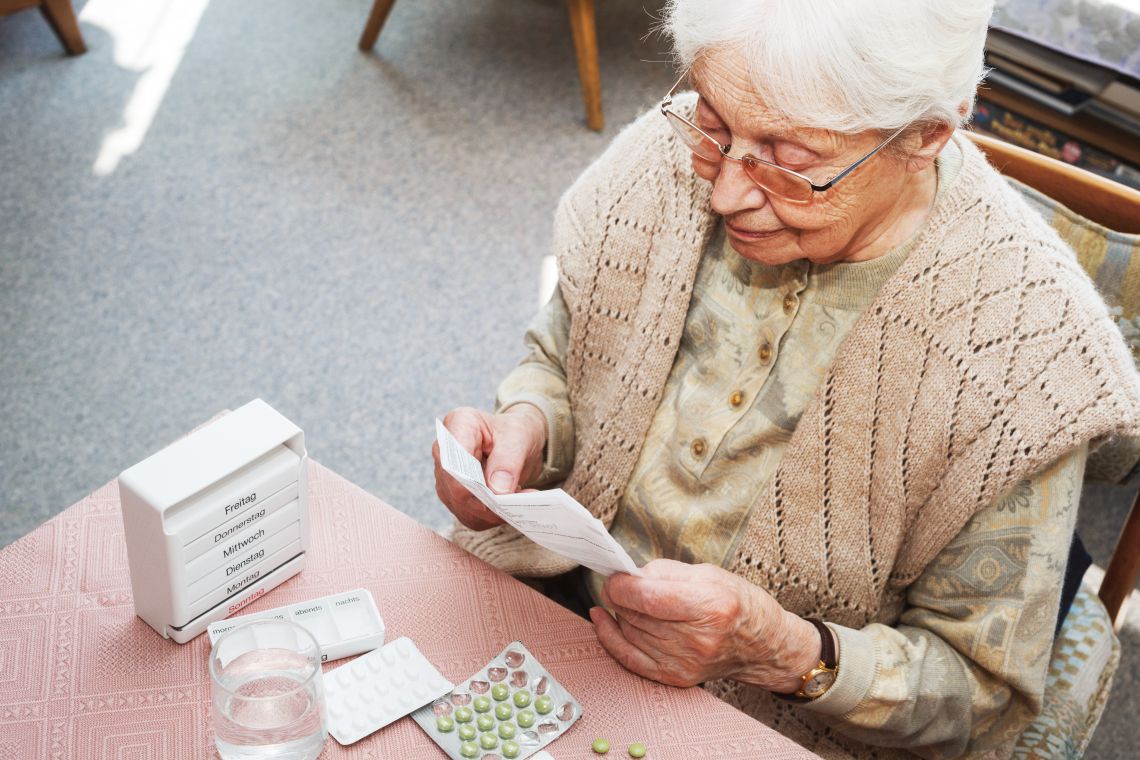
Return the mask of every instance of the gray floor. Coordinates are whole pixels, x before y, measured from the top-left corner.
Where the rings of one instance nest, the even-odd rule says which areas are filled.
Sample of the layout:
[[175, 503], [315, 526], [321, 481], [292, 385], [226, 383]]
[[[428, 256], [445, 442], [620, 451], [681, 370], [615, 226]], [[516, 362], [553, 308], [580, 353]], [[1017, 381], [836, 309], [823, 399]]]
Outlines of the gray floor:
[[[369, 0], [170, 0], [159, 15], [144, 0], [77, 0], [90, 53], [66, 60], [39, 14], [29, 11], [0, 21], [0, 541], [3, 546], [219, 410], [262, 397], [304, 427], [312, 456], [429, 525], [442, 526], [446, 516], [433, 495], [430, 461], [432, 418], [459, 404], [489, 406], [497, 380], [519, 358], [521, 331], [538, 304], [540, 268], [550, 242], [552, 210], [560, 193], [629, 119], [655, 102], [671, 82], [663, 45], [650, 37], [651, 12], [632, 0], [599, 3], [599, 31], [608, 129], [600, 136], [585, 130], [565, 11], [560, 0], [398, 1], [375, 55], [355, 50]], [[1133, 716], [1140, 710], [1140, 616], [1124, 633], [1126, 659], [1090, 757], [1135, 757]], [[157, 65], [143, 66], [148, 54], [177, 65], [138, 150], [108, 164], [106, 149], [121, 128], [139, 123], [135, 102], [155, 89]], [[1109, 489], [1089, 494], [1081, 522], [1100, 561], [1107, 556], [1130, 494]], [[168, 34], [187, 7], [205, 6], [179, 61]], [[139, 18], [153, 20], [155, 50], [138, 49]], [[127, 12], [107, 21], [116, 3]]]

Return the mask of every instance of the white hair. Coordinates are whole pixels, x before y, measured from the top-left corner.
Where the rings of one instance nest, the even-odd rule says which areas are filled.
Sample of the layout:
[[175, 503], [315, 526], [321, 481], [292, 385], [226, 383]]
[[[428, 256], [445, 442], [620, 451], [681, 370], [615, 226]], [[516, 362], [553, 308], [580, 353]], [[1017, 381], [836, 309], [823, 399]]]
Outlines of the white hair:
[[972, 112], [976, 88], [984, 73], [983, 55], [986, 32], [994, 0], [669, 0], [661, 28], [672, 38], [677, 61], [685, 70], [707, 53], [732, 48], [744, 56], [755, 91], [764, 104], [805, 127], [852, 133], [867, 130], [893, 130], [919, 121], [964, 125]]

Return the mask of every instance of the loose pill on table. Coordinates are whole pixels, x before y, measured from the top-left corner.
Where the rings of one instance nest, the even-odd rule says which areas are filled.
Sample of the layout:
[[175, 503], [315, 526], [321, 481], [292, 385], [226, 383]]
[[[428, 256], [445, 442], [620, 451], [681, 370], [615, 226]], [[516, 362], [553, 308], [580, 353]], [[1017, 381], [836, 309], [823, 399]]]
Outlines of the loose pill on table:
[[470, 707], [459, 707], [454, 712], [454, 718], [456, 722], [463, 723], [469, 723], [473, 718], [473, 713]]
[[506, 739], [513, 739], [516, 734], [516, 728], [513, 723], [505, 722], [501, 722], [498, 726], [498, 733], [501, 738]]
[[453, 719], [448, 716], [441, 716], [437, 718], [436, 727], [440, 732], [447, 733], [453, 730], [455, 726]]
[[528, 706], [531, 701], [531, 697], [530, 692], [524, 689], [515, 692], [513, 696], [513, 702], [517, 707], [522, 708]]
[[480, 750], [477, 744], [472, 741], [465, 741], [460, 744], [459, 752], [462, 756], [468, 758], [476, 758], [479, 754]]
[[516, 758], [520, 753], [521, 749], [519, 744], [515, 741], [507, 740], [502, 743], [501, 751], [504, 757], [509, 758]]
[[496, 706], [495, 712], [496, 717], [500, 720], [507, 720], [511, 718], [513, 713], [513, 709], [509, 703], [503, 703]]
[[534, 701], [534, 707], [537, 712], [544, 715], [549, 713], [552, 711], [554, 706], [553, 701], [550, 696], [541, 696]]
[[519, 726], [523, 728], [528, 728], [534, 725], [536, 718], [534, 712], [527, 710], [520, 710], [516, 717], [516, 720]]
[[628, 748], [628, 754], [633, 758], [644, 758], [647, 751], [645, 744], [640, 742], [631, 744]]
[[466, 724], [459, 727], [458, 734], [462, 740], [471, 740], [475, 738], [477, 734], [477, 731], [475, 727], [469, 724]]
[[610, 743], [605, 738], [596, 738], [592, 744], [591, 747], [594, 752], [598, 754], [607, 754], [610, 748]]
[[498, 737], [493, 733], [488, 732], [480, 735], [479, 740], [481, 747], [487, 750], [494, 749], [498, 744]]
[[493, 686], [491, 690], [492, 697], [497, 701], [501, 702], [507, 699], [510, 694], [510, 689], [506, 684], [500, 683]]
[[476, 721], [479, 731], [489, 731], [495, 726], [495, 719], [489, 715], [480, 715]]
[[486, 695], [475, 697], [472, 705], [475, 711], [481, 713], [489, 712], [491, 708], [492, 702]]

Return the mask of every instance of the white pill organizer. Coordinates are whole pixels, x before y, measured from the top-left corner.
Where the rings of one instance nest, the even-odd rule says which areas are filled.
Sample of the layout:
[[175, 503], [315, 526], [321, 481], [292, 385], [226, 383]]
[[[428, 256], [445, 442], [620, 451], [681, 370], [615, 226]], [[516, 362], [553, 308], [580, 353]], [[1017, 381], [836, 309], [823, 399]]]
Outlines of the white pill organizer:
[[309, 527], [305, 445], [303, 431], [259, 398], [212, 422], [120, 474], [119, 486], [135, 613], [163, 636], [184, 644], [205, 630], [209, 624], [236, 612], [301, 570], [309, 540]]
[[255, 613], [250, 613], [209, 625], [208, 634], [212, 645], [225, 632], [250, 621], [266, 619], [289, 620], [301, 625], [313, 635], [322, 651], [322, 661], [331, 661], [373, 650], [383, 645], [385, 633], [384, 624], [371, 593], [364, 588]]

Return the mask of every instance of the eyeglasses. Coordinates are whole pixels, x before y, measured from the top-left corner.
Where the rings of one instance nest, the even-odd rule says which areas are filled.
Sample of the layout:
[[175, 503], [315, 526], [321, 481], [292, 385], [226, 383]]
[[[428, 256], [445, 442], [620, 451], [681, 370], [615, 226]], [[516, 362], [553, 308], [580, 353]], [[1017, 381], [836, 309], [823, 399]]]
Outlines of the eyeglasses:
[[688, 119], [671, 109], [674, 94], [688, 74], [679, 78], [660, 104], [661, 112], [684, 143], [698, 157], [711, 162], [718, 162], [724, 159], [739, 162], [747, 176], [766, 193], [792, 203], [807, 204], [812, 200], [814, 193], [826, 191], [867, 161], [905, 130], [905, 126], [896, 131], [870, 152], [823, 184], [817, 185], [809, 178], [799, 173], [749, 154], [739, 157], [730, 156], [731, 144], [721, 144]]

